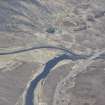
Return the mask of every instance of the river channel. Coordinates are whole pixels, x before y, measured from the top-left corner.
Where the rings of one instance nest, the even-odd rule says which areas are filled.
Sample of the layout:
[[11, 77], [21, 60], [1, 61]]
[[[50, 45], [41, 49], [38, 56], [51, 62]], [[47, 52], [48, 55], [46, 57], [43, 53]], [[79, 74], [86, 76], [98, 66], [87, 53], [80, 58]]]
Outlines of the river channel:
[[[36, 77], [31, 81], [29, 86], [27, 90], [27, 92], [25, 98], [25, 105], [34, 105], [34, 93], [35, 89], [37, 86], [39, 81], [46, 78], [46, 77], [55, 65], [57, 65], [60, 61], [65, 60], [71, 60], [75, 61], [81, 59], [87, 59], [87, 58], [92, 56], [92, 54], [88, 55], [82, 55], [76, 54], [71, 51], [68, 50], [68, 49], [56, 47], [54, 46], [41, 46], [37, 47], [33, 46], [33, 47], [25, 49], [23, 49], [12, 51], [4, 52], [0, 52], [0, 55], [7, 55], [21, 53], [37, 49], [41, 49], [45, 48], [50, 49], [55, 49], [63, 51], [63, 54], [55, 57], [47, 62], [45, 66], [43, 71]], [[105, 59], [105, 54], [101, 54], [98, 58], [97, 56], [97, 59]]]

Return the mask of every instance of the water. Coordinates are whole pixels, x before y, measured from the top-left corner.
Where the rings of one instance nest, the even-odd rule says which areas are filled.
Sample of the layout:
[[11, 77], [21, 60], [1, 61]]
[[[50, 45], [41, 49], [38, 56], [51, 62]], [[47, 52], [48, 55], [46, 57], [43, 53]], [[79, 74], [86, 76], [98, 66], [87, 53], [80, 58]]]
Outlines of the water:
[[74, 55], [68, 56], [70, 55], [64, 54], [60, 55], [62, 56], [56, 57], [47, 62], [45, 67], [42, 73], [39, 74], [35, 79], [31, 81], [30, 86], [27, 91], [26, 97], [25, 100], [25, 105], [34, 105], [34, 101], [33, 103], [34, 97], [34, 91], [37, 85], [40, 80], [45, 78], [55, 65], [61, 61], [66, 59], [77, 60], [79, 59], [79, 57]]
[[[63, 54], [50, 60], [47, 62], [45, 67], [43, 71], [43, 72], [40, 73], [35, 79], [31, 81], [30, 85], [27, 91], [25, 101], [25, 105], [34, 105], [34, 91], [37, 86], [38, 82], [42, 79], [46, 79], [45, 78], [55, 65], [59, 63], [60, 61], [69, 59], [70, 60], [75, 60], [73, 61], [81, 59], [86, 59], [91, 56], [87, 56], [83, 55], [84, 56], [80, 55], [81, 56], [71, 53], [71, 56], [69, 53], [69, 56], [66, 52], [65, 54]], [[95, 59], [98, 59], [105, 58], [105, 54], [104, 54], [100, 55], [100, 56]]]
[[[16, 50], [14, 51], [4, 52], [0, 52], [0, 55], [4, 55], [13, 54], [25, 52], [37, 49], [47, 48], [52, 49], [57, 49], [63, 51], [64, 51], [65, 54], [63, 54], [50, 60], [46, 63], [46, 65], [44, 69], [36, 78], [32, 80], [26, 94], [25, 101], [25, 105], [34, 105], [34, 91], [37, 85], [40, 80], [45, 78], [55, 65], [61, 61], [66, 59], [67, 61], [67, 59], [71, 60], [75, 60], [73, 61], [80, 59], [86, 59], [92, 56], [93, 55], [79, 55], [72, 52], [64, 48], [61, 48], [53, 46], [42, 46], [38, 47], [34, 46], [33, 47], [25, 49]], [[105, 59], [105, 54], [101, 54], [98, 58], [97, 56], [96, 59]]]

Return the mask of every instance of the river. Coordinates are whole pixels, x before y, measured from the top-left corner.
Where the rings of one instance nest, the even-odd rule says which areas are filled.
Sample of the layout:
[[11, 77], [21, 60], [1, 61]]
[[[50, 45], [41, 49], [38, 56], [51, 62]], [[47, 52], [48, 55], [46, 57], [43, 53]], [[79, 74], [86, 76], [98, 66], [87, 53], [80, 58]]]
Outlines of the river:
[[[70, 56], [71, 55], [63, 54], [57, 57], [55, 57], [47, 62], [45, 66], [43, 71], [36, 77], [34, 77], [36, 78], [32, 80], [26, 94], [25, 101], [25, 105], [34, 105], [34, 91], [37, 85], [40, 80], [45, 78], [55, 65], [60, 62], [60, 61], [69, 59], [70, 60], [76, 60], [80, 59], [77, 54], [77, 57], [75, 54]], [[83, 59], [85, 59], [84, 56]]]
[[[28, 89], [27, 88], [27, 92], [25, 98], [25, 105], [34, 105], [34, 91], [39, 81], [45, 78], [55, 65], [59, 63], [59, 62], [63, 60], [68, 60], [66, 59], [71, 60], [75, 60], [73, 61], [81, 59], [87, 59], [87, 58], [92, 56], [92, 54], [88, 55], [82, 55], [76, 54], [71, 51], [68, 50], [68, 49], [52, 46], [38, 46], [40, 47], [33, 46], [33, 47], [25, 49], [21, 49], [13, 51], [4, 52], [0, 52], [0, 55], [7, 55], [21, 53], [37, 49], [41, 49], [45, 48], [50, 49], [55, 49], [60, 50], [64, 52], [64, 54], [60, 55], [56, 57], [55, 57], [47, 62], [45, 66], [43, 71], [36, 77], [30, 82], [30, 85]], [[97, 56], [97, 59], [101, 59], [99, 58], [103, 59], [101, 58], [105, 59], [105, 54], [101, 54], [98, 58]]]

